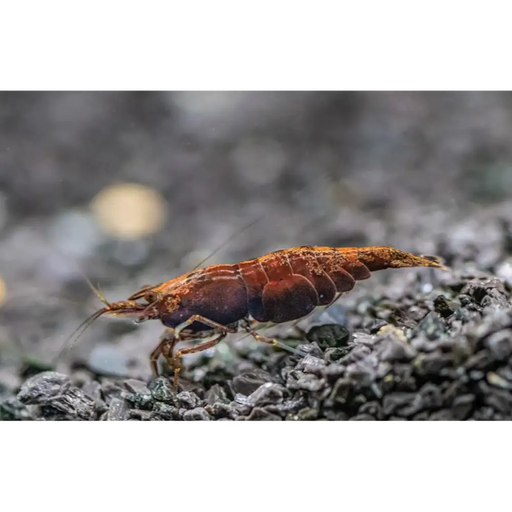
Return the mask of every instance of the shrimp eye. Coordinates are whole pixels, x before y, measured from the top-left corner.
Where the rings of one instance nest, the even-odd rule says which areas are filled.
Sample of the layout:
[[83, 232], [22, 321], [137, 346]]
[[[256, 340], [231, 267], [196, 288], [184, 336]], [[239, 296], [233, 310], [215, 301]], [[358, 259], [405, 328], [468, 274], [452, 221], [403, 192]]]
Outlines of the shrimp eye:
[[144, 294], [144, 300], [149, 303], [151, 303], [155, 302], [158, 298], [158, 293], [153, 291], [149, 291]]

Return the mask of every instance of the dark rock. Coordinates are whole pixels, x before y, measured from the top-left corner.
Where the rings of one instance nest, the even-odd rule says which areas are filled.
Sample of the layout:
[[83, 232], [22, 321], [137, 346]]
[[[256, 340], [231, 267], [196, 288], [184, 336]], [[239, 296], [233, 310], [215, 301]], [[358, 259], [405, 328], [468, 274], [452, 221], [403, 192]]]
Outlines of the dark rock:
[[468, 375], [469, 375], [469, 378], [473, 381], [479, 381], [483, 379], [485, 375], [483, 371], [477, 370], [471, 370]]
[[345, 374], [347, 379], [348, 379], [353, 383], [355, 388], [363, 388], [370, 387], [375, 382], [376, 378], [376, 373], [375, 368], [369, 365], [362, 362], [351, 364], [347, 367]]
[[204, 408], [200, 407], [198, 407], [191, 410], [186, 411], [183, 415], [183, 419], [186, 421], [210, 421], [211, 419], [209, 415]]
[[101, 394], [101, 385], [97, 380], [92, 380], [82, 385], [82, 391], [90, 397], [96, 402], [103, 402]]
[[378, 348], [376, 353], [378, 358], [383, 362], [406, 361], [412, 360], [417, 354], [416, 350], [405, 342], [394, 339], [396, 340], [391, 340], [381, 343]]
[[84, 384], [82, 390], [85, 394], [93, 399], [95, 408], [98, 415], [100, 415], [107, 411], [108, 407], [102, 398], [101, 389], [101, 385], [98, 381], [92, 380]]
[[421, 408], [425, 408], [430, 410], [440, 408], [443, 403], [443, 398], [442, 393], [439, 387], [432, 383], [427, 383], [419, 390], [419, 394], [422, 398], [421, 404]]
[[492, 356], [496, 361], [505, 361], [512, 356], [512, 329], [506, 329], [492, 334], [485, 339], [485, 344], [489, 349]]
[[366, 403], [367, 401], [367, 399], [365, 395], [361, 393], [357, 393], [359, 394], [355, 394], [352, 399], [352, 405], [356, 407], [357, 408], [361, 405]]
[[297, 348], [306, 354], [319, 359], [323, 359], [324, 354], [316, 342], [313, 342], [309, 344], [304, 344], [298, 345], [298, 347]]
[[414, 337], [411, 339], [410, 344], [417, 352], [426, 353], [430, 353], [438, 349], [439, 349], [439, 339], [432, 340], [428, 338], [424, 332], [420, 331], [420, 332], [415, 333]]
[[207, 404], [212, 405], [216, 403], [221, 403], [226, 404], [230, 402], [228, 398], [226, 392], [223, 387], [218, 384], [214, 384], [210, 389], [206, 391], [205, 396], [205, 400]]
[[205, 408], [206, 411], [216, 419], [222, 418], [226, 418], [235, 419], [238, 415], [236, 411], [231, 406], [221, 402], [216, 402], [211, 405], [207, 405]]
[[316, 376], [312, 374], [300, 374], [298, 380], [288, 380], [287, 385], [288, 388], [294, 390], [306, 390], [311, 392], [315, 392], [319, 391], [324, 388], [326, 384], [324, 379], [320, 379]]
[[461, 293], [465, 293], [473, 297], [478, 301], [479, 301], [489, 293], [489, 291], [496, 290], [501, 294], [505, 294], [503, 283], [497, 278], [493, 277], [489, 278], [483, 278], [471, 280], [467, 283]]
[[349, 353], [338, 361], [339, 364], [346, 366], [353, 363], [364, 360], [370, 355], [372, 354], [372, 349], [370, 346], [362, 345], [355, 345]]
[[311, 342], [316, 342], [321, 349], [336, 348], [346, 347], [350, 339], [350, 332], [345, 326], [337, 324], [323, 324], [325, 325], [316, 326], [311, 328], [306, 335], [306, 338]]
[[280, 412], [286, 413], [291, 412], [297, 412], [301, 409], [308, 406], [310, 402], [307, 398], [310, 398], [314, 401], [311, 396], [309, 397], [305, 392], [301, 391], [296, 393], [292, 398], [285, 398], [282, 403], [275, 404], [277, 408]]
[[391, 415], [397, 411], [402, 409], [407, 406], [411, 407], [415, 400], [417, 395], [413, 393], [396, 392], [388, 395], [384, 396], [383, 401], [383, 414], [387, 416]]
[[475, 420], [486, 421], [490, 420], [494, 420], [496, 416], [496, 413], [492, 407], [487, 407], [485, 406], [480, 408], [475, 411], [472, 418]]
[[486, 307], [492, 305], [503, 308], [507, 307], [507, 302], [505, 296], [505, 292], [503, 284], [500, 280], [492, 276], [491, 278], [477, 279], [469, 281], [463, 288], [462, 293], [464, 293], [475, 299], [482, 307]]
[[468, 392], [469, 389], [466, 382], [460, 380], [456, 380], [456, 381], [449, 383], [444, 391], [443, 396], [443, 402], [448, 404], [454, 401], [456, 397], [461, 396], [465, 396]]
[[438, 375], [442, 368], [450, 367], [453, 366], [453, 354], [444, 354], [436, 350], [437, 351], [425, 354], [419, 354], [415, 359], [413, 363], [415, 369], [415, 373], [420, 376], [425, 377], [434, 376]]
[[29, 404], [38, 404], [36, 405], [46, 404], [53, 400], [60, 398], [63, 393], [71, 386], [70, 380], [66, 375], [55, 372], [42, 372], [28, 379], [22, 386], [18, 394], [18, 398], [22, 403]]
[[480, 381], [478, 384], [478, 388], [483, 398], [484, 403], [491, 407], [496, 411], [509, 415], [512, 411], [512, 393], [509, 391], [489, 386], [486, 382]]
[[379, 362], [377, 367], [376, 370], [376, 378], [381, 379], [383, 378], [391, 372], [393, 368], [392, 364], [388, 362]]
[[434, 307], [436, 312], [443, 318], [447, 318], [453, 314], [454, 314], [455, 310], [447, 299], [444, 295], [438, 295], [434, 300]]
[[120, 382], [111, 380], [106, 378], [101, 378], [101, 390], [102, 396], [106, 403], [110, 405], [110, 401], [114, 398], [123, 398], [126, 393], [125, 389]]
[[125, 395], [125, 399], [134, 407], [138, 409], [151, 410], [153, 406], [154, 401], [153, 397], [151, 393], [148, 388], [148, 393], [139, 394], [139, 393]]
[[327, 408], [329, 409], [324, 409], [323, 414], [323, 415], [326, 420], [335, 421], [346, 421], [350, 418], [349, 417], [347, 413], [343, 411], [334, 409], [331, 409]]
[[93, 399], [85, 394], [82, 390], [72, 385], [68, 377], [62, 374], [54, 372], [44, 372], [36, 375], [27, 380], [22, 386], [17, 398], [23, 403], [31, 405], [49, 406], [67, 415], [71, 419], [89, 420], [94, 419], [95, 412]]
[[472, 370], [476, 370], [486, 372], [492, 368], [494, 364], [494, 362], [491, 357], [490, 354], [484, 351], [482, 351], [470, 357], [466, 362], [464, 366], [468, 369]]
[[376, 401], [371, 401], [365, 403], [361, 405], [358, 411], [359, 415], [370, 415], [375, 419], [379, 420], [383, 418], [383, 414], [381, 404]]
[[178, 407], [179, 402], [177, 398], [177, 393], [170, 382], [168, 378], [164, 377], [158, 377], [149, 384], [149, 389], [154, 400], [167, 403], [171, 403]]
[[508, 382], [512, 382], [512, 367], [508, 366], [504, 366], [497, 369], [496, 372], [500, 377], [508, 381]]
[[110, 403], [106, 418], [109, 421], [120, 421], [127, 420], [129, 416], [129, 412], [128, 403], [124, 400], [116, 398], [113, 398]]
[[310, 373], [321, 376], [326, 365], [325, 360], [317, 357], [312, 356], [308, 354], [301, 360], [300, 360], [295, 368], [295, 370], [299, 372]]
[[[252, 421], [282, 421], [282, 418], [278, 415], [272, 413], [261, 407], [255, 407], [247, 418], [243, 418]], [[237, 419], [243, 419], [238, 417]]]
[[247, 401], [248, 397], [240, 393], [237, 393], [234, 398], [234, 403], [242, 405], [247, 405]]
[[150, 391], [145, 382], [140, 380], [134, 379], [128, 379], [124, 381], [124, 385], [127, 390], [134, 394], [146, 394], [150, 393]]
[[440, 338], [446, 331], [446, 326], [445, 322], [441, 316], [436, 312], [431, 312], [417, 325], [417, 331], [422, 333], [424, 335], [430, 340], [436, 340]]
[[337, 364], [330, 364], [323, 369], [322, 374], [325, 379], [330, 382], [335, 382], [339, 378], [343, 376], [345, 371], [345, 366]]
[[199, 404], [200, 400], [198, 396], [195, 393], [186, 391], [183, 391], [177, 394], [177, 398], [181, 406], [187, 409], [192, 409], [196, 408]]
[[487, 382], [492, 386], [503, 389], [508, 390], [512, 390], [512, 383], [501, 376], [494, 372], [489, 372], [487, 375]]
[[281, 403], [286, 392], [286, 390], [281, 385], [270, 383], [266, 383], [262, 385], [247, 398], [246, 404], [251, 407], [261, 406], [269, 404], [274, 404]]
[[309, 421], [316, 420], [318, 417], [318, 411], [315, 409], [308, 407], [306, 407], [300, 410], [299, 410], [296, 416], [299, 421]]
[[[247, 404], [247, 398], [243, 395], [237, 394], [234, 401], [229, 404], [235, 414], [241, 416], [246, 416], [250, 414], [252, 408]], [[240, 401], [243, 396], [244, 401]]]
[[136, 409], [133, 409], [129, 410], [129, 418], [130, 420], [143, 421], [150, 421], [152, 418], [152, 413], [148, 411]]
[[379, 319], [377, 320], [372, 320], [371, 323], [370, 327], [368, 328], [369, 332], [373, 335], [378, 333], [382, 328], [388, 325], [388, 324], [385, 320]]
[[155, 402], [153, 405], [152, 412], [150, 415], [150, 419], [155, 420], [180, 420], [181, 418], [180, 410], [176, 407], [163, 402]]
[[468, 381], [465, 368], [460, 366], [452, 368], [442, 368], [439, 372], [439, 376], [451, 380], [459, 380], [462, 382]]
[[353, 389], [353, 384], [347, 379], [339, 379], [334, 386], [330, 398], [330, 400], [335, 403], [342, 404], [346, 404], [348, 401]]
[[394, 375], [395, 390], [400, 391], [416, 391], [418, 386], [416, 379], [413, 374], [414, 374], [414, 368], [409, 364], [399, 363], [395, 363], [393, 367], [392, 375]]
[[262, 370], [256, 369], [258, 370], [253, 370], [234, 377], [232, 385], [235, 393], [239, 393], [243, 394], [247, 396], [251, 394], [263, 384], [272, 382], [272, 378], [269, 373]]
[[451, 406], [451, 410], [455, 420], [465, 420], [470, 414], [473, 408], [475, 401], [475, 396], [470, 394], [466, 394], [455, 397]]
[[327, 349], [324, 354], [324, 358], [327, 363], [335, 362], [340, 360], [341, 358], [345, 356], [350, 352], [350, 348], [348, 347], [343, 347], [345, 348], [341, 348]]
[[453, 411], [448, 409], [444, 409], [437, 411], [430, 415], [429, 420], [434, 421], [451, 421], [456, 419], [454, 416]]

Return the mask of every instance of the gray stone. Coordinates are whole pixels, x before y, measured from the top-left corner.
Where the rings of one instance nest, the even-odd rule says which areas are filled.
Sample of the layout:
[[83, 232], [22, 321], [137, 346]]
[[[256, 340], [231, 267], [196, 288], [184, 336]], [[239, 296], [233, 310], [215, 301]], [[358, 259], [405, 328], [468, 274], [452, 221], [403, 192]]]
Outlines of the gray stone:
[[106, 419], [109, 421], [120, 421], [127, 420], [129, 416], [129, 410], [127, 402], [124, 400], [116, 398], [113, 398], [110, 403]]
[[187, 421], [210, 421], [211, 418], [204, 408], [199, 407], [191, 410], [186, 411], [183, 415], [183, 419]]
[[281, 385], [270, 383], [266, 383], [262, 385], [247, 398], [246, 404], [251, 407], [261, 406], [263, 405], [281, 403], [286, 392], [286, 391]]
[[233, 389], [236, 393], [240, 393], [244, 395], [248, 396], [262, 385], [273, 381], [269, 373], [259, 369], [243, 373], [234, 377], [233, 380]]
[[150, 391], [147, 385], [144, 381], [135, 379], [128, 379], [124, 381], [124, 385], [126, 389], [132, 393], [137, 394], [146, 394], [150, 392]]
[[177, 394], [177, 398], [181, 406], [187, 409], [193, 409], [197, 407], [200, 401], [199, 397], [195, 393], [186, 391], [183, 391]]
[[89, 420], [94, 419], [95, 410], [94, 405], [94, 400], [77, 387], [71, 385], [69, 378], [62, 374], [55, 372], [44, 372], [36, 375], [27, 380], [22, 386], [18, 394], [18, 398], [22, 403], [32, 405], [49, 406], [65, 414], [71, 419]]
[[154, 399], [155, 400], [167, 403], [172, 403], [176, 405], [179, 403], [177, 397], [177, 393], [170, 382], [168, 378], [164, 377], [159, 377], [150, 382], [149, 389]]

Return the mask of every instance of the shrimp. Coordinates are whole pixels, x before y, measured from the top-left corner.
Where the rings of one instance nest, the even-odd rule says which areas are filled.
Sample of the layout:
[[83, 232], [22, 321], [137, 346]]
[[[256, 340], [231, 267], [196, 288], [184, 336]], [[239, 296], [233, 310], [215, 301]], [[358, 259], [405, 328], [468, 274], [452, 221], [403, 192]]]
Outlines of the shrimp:
[[[279, 346], [301, 356], [305, 354], [275, 339], [263, 337], [253, 328], [258, 323], [277, 324], [299, 319], [308, 315], [318, 306], [327, 306], [352, 289], [357, 281], [369, 279], [371, 272], [391, 268], [428, 267], [446, 270], [439, 258], [431, 256], [419, 256], [390, 247], [343, 248], [304, 246], [272, 252], [264, 256], [234, 264], [213, 265], [198, 269], [171, 280], [152, 286], [146, 286], [132, 295], [125, 301], [109, 303], [99, 295], [106, 306], [95, 313], [80, 326], [80, 333], [102, 315], [133, 317], [138, 322], [158, 319], [167, 328], [149, 359], [153, 374], [158, 375], [158, 360], [162, 355], [174, 370], [174, 388], [178, 387], [182, 356], [206, 350], [222, 341], [228, 334], [244, 330], [258, 341]], [[200, 343], [174, 351], [177, 343], [192, 340]]]

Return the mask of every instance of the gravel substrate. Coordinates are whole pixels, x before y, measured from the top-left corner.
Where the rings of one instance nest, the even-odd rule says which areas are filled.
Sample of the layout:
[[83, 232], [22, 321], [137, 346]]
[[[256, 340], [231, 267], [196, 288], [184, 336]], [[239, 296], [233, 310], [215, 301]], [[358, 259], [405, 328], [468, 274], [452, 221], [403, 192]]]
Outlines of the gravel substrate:
[[[443, 256], [454, 266], [447, 272], [427, 269], [386, 271], [386, 277], [341, 299], [336, 305], [307, 319], [296, 327], [277, 330], [277, 334], [309, 354], [303, 358], [253, 342], [206, 354], [187, 364], [181, 382], [183, 390], [175, 392], [168, 377], [163, 376], [148, 382], [136, 379], [106, 378], [86, 368], [75, 370], [71, 377], [52, 371], [43, 371], [25, 380], [20, 388], [2, 398], [0, 409], [3, 419], [134, 420], [502, 420], [512, 419], [512, 306], [511, 301], [512, 267], [507, 224], [502, 222], [502, 242], [496, 246], [490, 267], [502, 277], [476, 268], [474, 263], [450, 256], [453, 246], [445, 244]], [[483, 235], [480, 244], [473, 245], [475, 259], [493, 247]]]

